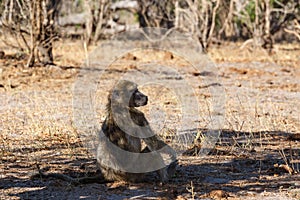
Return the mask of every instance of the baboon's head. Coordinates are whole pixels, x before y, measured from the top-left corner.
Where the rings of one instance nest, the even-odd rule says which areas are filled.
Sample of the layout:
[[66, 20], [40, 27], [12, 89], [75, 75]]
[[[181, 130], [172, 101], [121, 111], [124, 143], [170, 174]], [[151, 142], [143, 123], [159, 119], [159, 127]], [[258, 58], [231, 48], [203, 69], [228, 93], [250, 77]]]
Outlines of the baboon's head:
[[146, 105], [148, 101], [148, 97], [139, 91], [136, 84], [130, 81], [124, 80], [120, 80], [116, 85], [111, 92], [109, 96], [109, 102], [110, 106], [114, 106], [131, 107], [138, 107]]

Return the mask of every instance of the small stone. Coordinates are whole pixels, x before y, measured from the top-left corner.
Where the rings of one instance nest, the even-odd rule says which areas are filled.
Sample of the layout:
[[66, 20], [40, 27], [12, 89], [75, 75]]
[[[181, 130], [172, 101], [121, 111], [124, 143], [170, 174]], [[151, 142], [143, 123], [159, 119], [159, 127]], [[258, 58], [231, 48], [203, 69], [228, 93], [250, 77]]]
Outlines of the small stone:
[[228, 193], [222, 190], [213, 190], [209, 193], [209, 197], [215, 199], [220, 199], [228, 197]]
[[235, 86], [240, 87], [243, 85], [239, 82], [235, 82]]

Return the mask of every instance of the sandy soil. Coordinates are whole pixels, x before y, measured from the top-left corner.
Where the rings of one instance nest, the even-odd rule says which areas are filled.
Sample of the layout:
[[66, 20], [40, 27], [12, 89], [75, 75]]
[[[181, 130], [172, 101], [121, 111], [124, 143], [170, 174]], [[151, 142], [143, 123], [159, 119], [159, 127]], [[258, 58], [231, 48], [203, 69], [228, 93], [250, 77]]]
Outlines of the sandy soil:
[[[188, 64], [176, 57], [164, 52], [152, 52], [145, 54], [137, 52], [123, 57], [110, 68], [98, 83], [96, 108], [99, 125], [103, 120], [107, 91], [102, 88], [110, 88], [112, 78], [129, 69], [136, 69], [152, 60], [162, 60], [160, 64], [176, 65], [180, 69], [185, 69], [183, 76], [188, 78], [195, 88], [192, 95], [196, 95], [202, 115], [198, 122], [199, 127], [190, 127], [199, 138], [194, 144], [188, 144], [183, 154], [179, 156], [179, 165], [175, 175], [169, 183], [161, 185], [155, 177], [149, 177], [145, 183], [132, 183], [118, 182], [103, 184], [90, 184], [75, 186], [57, 179], [30, 179], [31, 175], [37, 172], [37, 165], [45, 172], [56, 172], [75, 177], [91, 176], [97, 173], [94, 156], [85, 148], [80, 134], [73, 122], [73, 111], [74, 85], [80, 76], [81, 62], [85, 55], [80, 42], [70, 41], [56, 44], [55, 55], [57, 66], [26, 68], [22, 56], [0, 46], [7, 54], [0, 62], [0, 113], [1, 117], [0, 132], [0, 199], [282, 199], [300, 199], [300, 56], [299, 45], [279, 45], [271, 56], [262, 50], [255, 51], [247, 49], [240, 50], [237, 44], [229, 44], [219, 47], [213, 47], [209, 55], [215, 63], [220, 80], [214, 84], [207, 85], [203, 80], [210, 74], [203, 71], [197, 72], [185, 68]], [[217, 144], [207, 156], [197, 155], [206, 136], [205, 132], [210, 114], [209, 106], [212, 100], [211, 88], [222, 87], [226, 94], [224, 122]], [[180, 117], [180, 103], [169, 90], [164, 91], [159, 87], [145, 87], [143, 89], [150, 99], [149, 107], [143, 108], [150, 122], [155, 122], [155, 112], [151, 107], [165, 110], [167, 127], [161, 135], [166, 134], [176, 128], [176, 124]], [[164, 78], [173, 80], [176, 85], [176, 78], [166, 73]], [[156, 71], [148, 70], [151, 77]], [[93, 67], [92, 74], [96, 71]]]

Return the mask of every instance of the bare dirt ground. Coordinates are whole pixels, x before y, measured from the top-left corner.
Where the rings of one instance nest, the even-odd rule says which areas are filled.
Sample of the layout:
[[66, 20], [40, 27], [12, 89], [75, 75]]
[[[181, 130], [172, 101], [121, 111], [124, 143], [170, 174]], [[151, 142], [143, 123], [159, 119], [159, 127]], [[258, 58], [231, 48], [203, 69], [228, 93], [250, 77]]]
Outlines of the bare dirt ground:
[[[118, 182], [103, 184], [90, 184], [75, 186], [63, 181], [55, 179], [30, 178], [37, 170], [38, 165], [44, 172], [55, 172], [77, 177], [96, 174], [95, 158], [83, 146], [79, 133], [76, 129], [72, 120], [73, 113], [73, 87], [78, 75], [82, 61], [85, 55], [81, 43], [77, 41], [57, 42], [54, 52], [57, 66], [26, 68], [21, 55], [0, 44], [0, 50], [4, 50], [6, 55], [0, 62], [0, 199], [284, 199], [300, 199], [300, 54], [300, 44], [277, 45], [273, 55], [268, 55], [264, 50], [239, 49], [239, 44], [227, 44], [220, 47], [212, 47], [209, 55], [216, 65], [220, 79], [220, 85], [224, 87], [226, 94], [225, 122], [218, 142], [214, 149], [205, 157], [198, 157], [197, 153], [201, 147], [202, 132], [205, 128], [207, 118], [199, 121], [200, 129], [194, 132], [200, 134], [200, 139], [193, 145], [189, 146], [184, 154], [179, 156], [179, 165], [175, 175], [169, 183], [162, 185], [151, 177], [144, 183], [132, 183]], [[109, 87], [110, 76], [115, 76], [123, 70], [138, 68], [138, 65], [148, 59], [157, 59], [152, 53], [145, 55], [138, 53], [122, 58], [125, 65], [120, 68], [116, 65], [99, 84]], [[198, 87], [195, 92], [201, 105], [210, 101], [209, 87], [218, 87], [218, 85], [206, 85], [198, 81], [205, 73], [191, 71], [186, 74]], [[153, 100], [148, 106], [162, 106], [169, 113], [177, 114], [176, 110], [178, 102], [167, 95], [157, 101]], [[107, 91], [97, 91], [99, 99], [99, 110], [105, 108]], [[187, 65], [167, 55], [162, 53], [163, 60], [172, 64]], [[159, 96], [154, 89], [144, 88], [150, 99]], [[99, 111], [99, 125], [105, 115]], [[203, 105], [201, 112], [208, 112]]]

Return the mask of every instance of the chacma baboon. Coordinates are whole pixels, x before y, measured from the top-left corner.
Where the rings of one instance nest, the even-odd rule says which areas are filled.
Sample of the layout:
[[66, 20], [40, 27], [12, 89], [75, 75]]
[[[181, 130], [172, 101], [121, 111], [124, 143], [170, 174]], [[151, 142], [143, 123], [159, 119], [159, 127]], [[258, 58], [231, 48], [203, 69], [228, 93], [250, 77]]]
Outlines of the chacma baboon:
[[[119, 81], [116, 85], [110, 92], [108, 96], [107, 112], [107, 116], [102, 126], [99, 139], [99, 143], [97, 151], [97, 162], [100, 168], [101, 172], [98, 176], [90, 177], [74, 178], [63, 174], [53, 173], [45, 173], [41, 171], [37, 165], [39, 173], [32, 176], [32, 178], [37, 177], [49, 178], [50, 177], [61, 179], [69, 182], [73, 184], [80, 184], [96, 182], [103, 183], [110, 181], [121, 180], [132, 182], [143, 181], [144, 175], [153, 171], [157, 171], [160, 177], [160, 182], [166, 182], [174, 173], [177, 165], [176, 154], [173, 149], [155, 135], [150, 126], [143, 113], [134, 107], [147, 105], [148, 97], [140, 92], [135, 83], [128, 81]], [[142, 139], [146, 146], [142, 151]], [[163, 160], [163, 155], [168, 157]]]
[[[146, 105], [148, 100], [148, 97], [139, 91], [136, 84], [129, 81], [123, 80], [118, 82], [108, 95], [107, 116], [102, 126], [102, 134], [97, 152], [97, 160], [103, 175], [108, 180], [141, 181], [146, 173], [153, 171], [157, 171], [159, 174], [161, 182], [165, 182], [174, 174], [177, 163], [176, 158], [175, 151], [169, 146], [161, 140], [154, 134], [147, 120], [142, 112], [135, 108]], [[167, 162], [163, 159], [162, 154], [166, 154], [169, 159], [167, 164], [164, 163]], [[141, 147], [142, 145], [141, 140], [143, 140], [146, 146], [142, 151]]]

